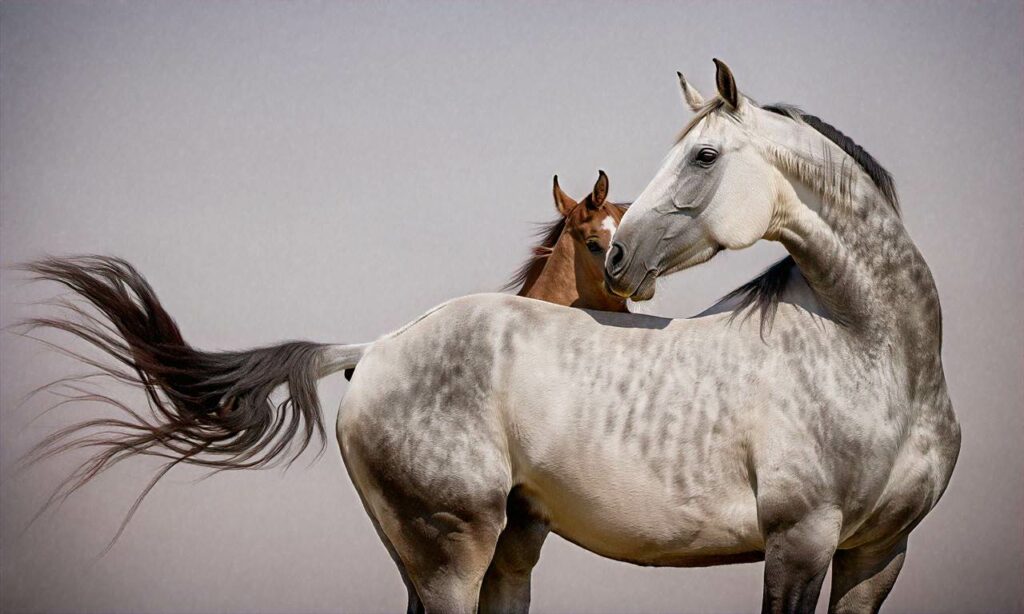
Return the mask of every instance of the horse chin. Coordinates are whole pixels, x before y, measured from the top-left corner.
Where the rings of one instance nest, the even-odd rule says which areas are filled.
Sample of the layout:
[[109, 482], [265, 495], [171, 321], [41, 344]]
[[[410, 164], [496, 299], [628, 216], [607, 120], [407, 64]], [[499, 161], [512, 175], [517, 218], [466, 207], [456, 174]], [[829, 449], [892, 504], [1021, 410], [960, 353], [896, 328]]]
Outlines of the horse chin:
[[635, 291], [629, 298], [636, 302], [646, 301], [651, 299], [655, 295], [657, 274], [655, 271], [649, 271]]
[[721, 245], [713, 244], [704, 247], [694, 252], [684, 254], [674, 263], [667, 267], [664, 271], [650, 270], [633, 293], [629, 298], [635, 302], [649, 301], [656, 293], [656, 281], [659, 276], [666, 276], [674, 273], [708, 261], [724, 249]]

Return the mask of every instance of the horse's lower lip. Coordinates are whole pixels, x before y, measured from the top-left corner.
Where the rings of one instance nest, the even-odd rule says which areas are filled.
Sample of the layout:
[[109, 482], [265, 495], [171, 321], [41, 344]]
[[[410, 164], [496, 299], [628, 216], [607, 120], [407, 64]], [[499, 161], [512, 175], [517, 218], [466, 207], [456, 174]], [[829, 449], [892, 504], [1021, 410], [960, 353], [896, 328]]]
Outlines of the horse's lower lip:
[[604, 287], [606, 291], [615, 296], [625, 299], [631, 298], [628, 288], [617, 288], [611, 279], [607, 272], [605, 274]]
[[647, 273], [630, 298], [635, 301], [643, 301], [651, 299], [655, 295], [657, 273], [653, 269]]

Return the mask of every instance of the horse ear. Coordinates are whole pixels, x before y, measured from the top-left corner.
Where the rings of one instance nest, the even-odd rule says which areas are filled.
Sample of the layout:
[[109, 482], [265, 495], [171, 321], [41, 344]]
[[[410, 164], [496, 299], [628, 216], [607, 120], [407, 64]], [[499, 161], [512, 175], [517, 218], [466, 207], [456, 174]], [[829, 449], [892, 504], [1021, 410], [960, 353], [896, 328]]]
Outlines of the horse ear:
[[734, 76], [731, 71], [725, 63], [716, 58], [712, 60], [716, 66], [716, 82], [719, 94], [724, 101], [734, 110], [739, 109], [740, 99]]
[[578, 203], [564, 193], [560, 188], [557, 175], [555, 175], [553, 181], [553, 193], [556, 209], [563, 217], [567, 217], [569, 213]]
[[686, 103], [692, 111], [696, 112], [700, 110], [705, 103], [703, 96], [693, 87], [688, 83], [682, 73], [677, 71], [677, 75], [679, 79], [680, 86]]
[[595, 210], [601, 208], [604, 204], [607, 197], [609, 186], [608, 178], [603, 170], [599, 170], [599, 176], [594, 187], [590, 198], [588, 202], [588, 207]]

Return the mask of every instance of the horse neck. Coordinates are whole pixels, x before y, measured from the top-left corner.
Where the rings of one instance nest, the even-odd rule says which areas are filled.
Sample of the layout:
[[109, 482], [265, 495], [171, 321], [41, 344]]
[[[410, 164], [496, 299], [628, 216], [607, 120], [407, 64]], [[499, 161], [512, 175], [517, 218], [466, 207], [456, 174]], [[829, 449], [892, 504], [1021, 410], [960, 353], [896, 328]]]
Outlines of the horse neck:
[[851, 182], [848, 200], [839, 202], [808, 189], [792, 191], [796, 201], [783, 204], [785, 220], [772, 231], [795, 259], [810, 286], [836, 318], [864, 333], [875, 333], [875, 340], [891, 343], [895, 339], [919, 350], [938, 350], [941, 346], [941, 318], [937, 293], [930, 270], [906, 231], [899, 214], [866, 177], [858, 177]]
[[526, 282], [518, 295], [537, 299], [561, 305], [605, 311], [627, 311], [626, 302], [603, 291], [602, 286], [603, 280], [594, 275], [590, 275], [582, 259], [589, 256], [585, 253], [578, 253], [575, 241], [566, 233], [561, 237], [545, 260], [544, 266], [535, 278]]

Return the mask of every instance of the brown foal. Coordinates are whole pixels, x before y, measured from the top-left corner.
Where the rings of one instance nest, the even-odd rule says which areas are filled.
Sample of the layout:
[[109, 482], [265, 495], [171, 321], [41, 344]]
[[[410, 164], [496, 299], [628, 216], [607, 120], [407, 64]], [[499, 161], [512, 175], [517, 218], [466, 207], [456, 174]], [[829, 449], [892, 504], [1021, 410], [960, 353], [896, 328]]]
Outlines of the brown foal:
[[[518, 287], [517, 295], [562, 305], [603, 311], [628, 312], [626, 300], [608, 292], [604, 283], [604, 260], [614, 232], [628, 205], [607, 202], [609, 182], [607, 175], [599, 170], [599, 176], [591, 193], [578, 203], [560, 189], [557, 174], [553, 181], [553, 193], [556, 209], [561, 216], [538, 233], [542, 238], [540, 245], [533, 248], [531, 258], [525, 262], [503, 289], [514, 290]], [[354, 368], [344, 371], [346, 379], [350, 380], [354, 372]]]
[[542, 229], [542, 243], [534, 248], [532, 257], [522, 266], [504, 289], [512, 290], [519, 286], [518, 295], [567, 306], [606, 311], [628, 312], [626, 300], [607, 291], [604, 284], [604, 260], [614, 232], [626, 210], [626, 205], [607, 202], [609, 182], [607, 175], [599, 170], [599, 176], [591, 193], [578, 203], [560, 189], [557, 174], [554, 178], [553, 193], [556, 209], [562, 217]]

